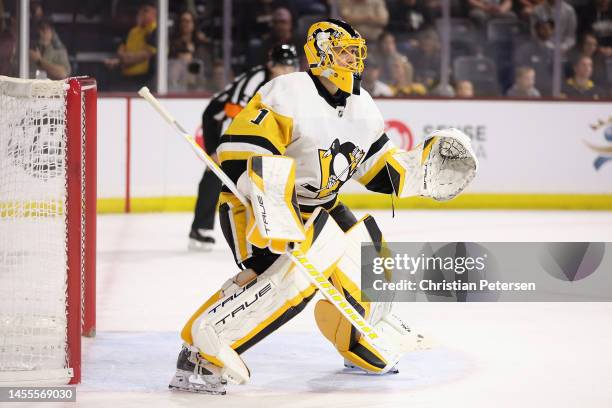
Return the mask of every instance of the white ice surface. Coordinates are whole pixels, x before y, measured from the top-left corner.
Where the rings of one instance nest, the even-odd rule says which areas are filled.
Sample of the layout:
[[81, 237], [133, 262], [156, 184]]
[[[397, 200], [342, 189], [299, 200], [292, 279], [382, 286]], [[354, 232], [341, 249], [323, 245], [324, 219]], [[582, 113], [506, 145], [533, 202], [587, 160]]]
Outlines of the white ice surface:
[[[400, 375], [379, 377], [352, 374], [342, 371], [342, 360], [317, 330], [312, 313], [314, 301], [297, 317], [243, 355], [252, 372], [252, 382], [245, 386], [229, 385], [227, 396], [211, 396], [169, 392], [167, 388], [180, 344], [178, 333], [186, 320], [237, 269], [220, 233], [218, 246], [212, 253], [189, 253], [186, 249], [191, 214], [157, 214], [153, 215], [108, 215], [99, 217], [98, 272], [98, 337], [85, 342], [83, 383], [78, 390], [79, 406], [120, 407], [320, 407], [326, 404], [336, 407], [612, 407], [612, 303], [413, 303], [400, 305], [398, 309], [408, 323], [430, 335], [437, 344], [433, 349], [408, 355], [400, 364]], [[389, 211], [375, 211], [375, 216], [387, 241], [612, 241], [612, 212], [559, 212], [399, 211], [393, 220]]]

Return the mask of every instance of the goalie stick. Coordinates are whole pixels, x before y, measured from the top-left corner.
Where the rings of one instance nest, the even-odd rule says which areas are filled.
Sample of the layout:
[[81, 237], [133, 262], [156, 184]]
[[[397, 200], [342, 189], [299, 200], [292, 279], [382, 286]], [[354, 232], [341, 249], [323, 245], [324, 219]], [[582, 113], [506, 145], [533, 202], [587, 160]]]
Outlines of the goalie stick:
[[[316, 269], [301, 250], [295, 248], [288, 251], [288, 256], [302, 273], [317, 287], [323, 296], [335, 306], [338, 310], [369, 342], [386, 360], [387, 364], [380, 374], [385, 373], [395, 366], [401, 357], [400, 353], [382, 337], [374, 327], [364, 319], [346, 299], [325, 277], [321, 272]], [[214, 173], [238, 199], [242, 203], [246, 206], [251, 206], [248, 200], [219, 166], [204, 150], [170, 113], [151, 93], [147, 87], [142, 87], [137, 94], [143, 98], [172, 126], [174, 130], [186, 140], [196, 154]]]

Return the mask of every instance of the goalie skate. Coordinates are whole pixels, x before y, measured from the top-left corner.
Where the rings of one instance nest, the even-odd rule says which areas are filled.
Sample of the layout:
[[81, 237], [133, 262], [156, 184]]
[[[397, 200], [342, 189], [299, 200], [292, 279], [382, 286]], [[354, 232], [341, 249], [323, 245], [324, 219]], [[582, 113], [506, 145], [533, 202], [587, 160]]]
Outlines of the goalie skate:
[[[344, 366], [347, 370], [359, 372], [367, 374], [375, 375], [379, 375], [381, 374], [372, 373], [365, 370], [357, 366], [348, 360], [346, 358], [344, 361]], [[394, 367], [385, 373], [386, 374], [397, 374], [400, 372], [399, 371], [396, 365]]]
[[220, 376], [220, 369], [202, 358], [196, 351], [192, 350], [184, 345], [177, 360], [177, 370], [169, 385], [169, 389], [174, 390], [215, 395], [226, 395], [225, 387], [226, 381]]

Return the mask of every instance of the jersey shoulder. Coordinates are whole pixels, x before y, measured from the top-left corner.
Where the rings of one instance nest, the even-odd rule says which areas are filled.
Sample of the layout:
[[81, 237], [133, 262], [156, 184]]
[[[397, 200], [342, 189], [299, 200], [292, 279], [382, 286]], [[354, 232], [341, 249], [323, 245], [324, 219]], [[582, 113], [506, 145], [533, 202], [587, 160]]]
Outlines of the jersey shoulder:
[[353, 114], [366, 120], [370, 123], [372, 128], [377, 138], [384, 130], [384, 119], [376, 103], [367, 90], [360, 88], [360, 95], [350, 95], [350, 105], [353, 110]]
[[259, 89], [258, 93], [261, 95], [261, 101], [265, 104], [270, 107], [276, 112], [283, 115], [293, 117], [296, 111], [298, 104], [298, 99], [304, 96], [307, 91], [309, 93], [310, 79], [306, 72], [296, 72], [279, 76], [269, 81]]
[[358, 100], [361, 105], [372, 107], [370, 106], [376, 106], [376, 104], [373, 99], [369, 92], [363, 88], [360, 88], [360, 94], [358, 95], [351, 95], [351, 98]]
[[262, 92], [266, 89], [270, 91], [293, 90], [304, 88], [309, 84], [310, 78], [306, 72], [295, 72], [281, 75], [271, 80], [262, 88]]

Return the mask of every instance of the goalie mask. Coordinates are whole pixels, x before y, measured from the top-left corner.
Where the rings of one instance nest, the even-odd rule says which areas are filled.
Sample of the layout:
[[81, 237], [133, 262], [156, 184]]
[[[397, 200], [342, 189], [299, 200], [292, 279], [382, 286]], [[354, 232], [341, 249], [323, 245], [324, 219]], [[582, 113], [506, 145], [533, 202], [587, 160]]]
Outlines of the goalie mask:
[[365, 39], [346, 22], [332, 19], [314, 23], [309, 29], [306, 43], [304, 48], [310, 71], [315, 75], [326, 77], [341, 90], [350, 94], [359, 94], [361, 77], [364, 67], [364, 61], [366, 57], [366, 48]]

